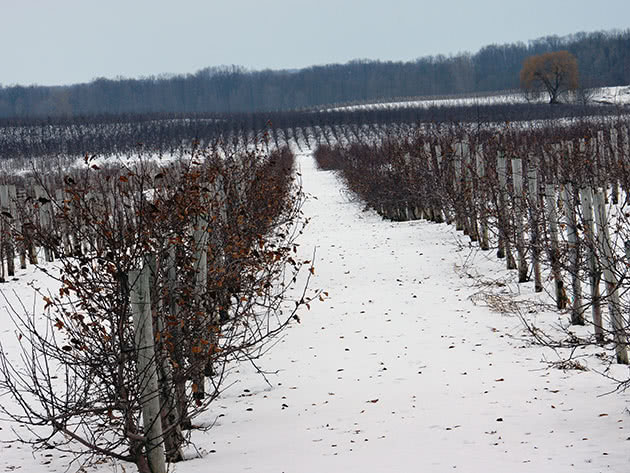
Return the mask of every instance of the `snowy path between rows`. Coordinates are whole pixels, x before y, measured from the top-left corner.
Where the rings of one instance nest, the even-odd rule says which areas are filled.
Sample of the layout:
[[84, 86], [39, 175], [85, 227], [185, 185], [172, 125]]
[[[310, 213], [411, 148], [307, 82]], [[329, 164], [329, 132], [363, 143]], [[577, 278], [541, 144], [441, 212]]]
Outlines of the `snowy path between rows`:
[[[327, 301], [315, 303], [260, 362], [262, 369], [278, 372], [268, 376], [271, 387], [247, 365], [232, 376], [233, 384], [199, 421], [216, 424], [210, 431], [193, 437], [202, 456], [170, 467], [178, 473], [221, 472], [287, 473], [468, 472], [630, 472], [630, 416], [627, 411], [629, 394], [602, 395], [611, 391], [615, 384], [593, 371], [562, 371], [542, 362], [543, 355], [553, 360], [553, 353], [530, 345], [521, 339], [525, 335], [519, 319], [475, 304], [468, 298], [480, 289], [465, 273], [485, 272], [489, 279], [507, 274], [493, 255], [470, 250], [467, 239], [448, 226], [423, 222], [389, 223], [348, 197], [335, 173], [318, 171], [310, 154], [301, 154], [297, 156], [305, 191], [311, 195], [303, 210], [311, 221], [300, 241], [302, 256], [309, 259], [316, 247], [315, 275], [310, 286], [328, 291]], [[0, 471], [64, 471], [60, 460], [46, 466], [43, 454], [31, 455], [27, 448], [0, 444]], [[105, 464], [87, 471], [134, 471], [134, 466]], [[0, 422], [0, 438], [7, 439], [8, 424]], [[525, 295], [533, 290], [527, 283], [519, 288]], [[556, 321], [560, 315], [551, 313], [544, 315]]]
[[[335, 173], [318, 171], [310, 154], [298, 155], [305, 191], [312, 196], [303, 209], [311, 221], [300, 242], [305, 258], [317, 247], [316, 272], [312, 285], [330, 292], [327, 302], [314, 304], [261, 363], [265, 369], [280, 371], [270, 378], [272, 390], [258, 378], [245, 377], [218, 402], [212, 414], [224, 414], [208, 436], [213, 439], [201, 447], [216, 452], [195, 464], [177, 466], [177, 472], [267, 472], [321, 473], [326, 472], [563, 472], [630, 471], [630, 417], [625, 410], [630, 396], [615, 394], [597, 397], [613, 389], [613, 384], [594, 372], [558, 370], [540, 362], [544, 352], [538, 348], [523, 348], [526, 343], [512, 337], [524, 335], [520, 320], [475, 305], [467, 298], [480, 289], [454, 270], [471, 258], [466, 239], [451, 227], [421, 221], [402, 223], [388, 222], [349, 199]], [[502, 264], [491, 255], [475, 257], [490, 271], [502, 272]]]

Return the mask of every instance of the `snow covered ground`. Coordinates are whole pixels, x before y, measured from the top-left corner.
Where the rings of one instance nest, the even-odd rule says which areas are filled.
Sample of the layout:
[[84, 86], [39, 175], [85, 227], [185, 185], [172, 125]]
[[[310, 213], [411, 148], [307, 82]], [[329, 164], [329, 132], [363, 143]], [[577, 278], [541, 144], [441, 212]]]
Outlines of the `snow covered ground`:
[[[209, 431], [192, 436], [202, 457], [171, 466], [176, 473], [235, 472], [275, 473], [370, 472], [619, 472], [630, 472], [630, 393], [611, 393], [616, 384], [595, 371], [607, 367], [596, 357], [580, 358], [588, 351], [577, 351], [578, 360], [592, 370], [562, 370], [548, 364], [559, 359], [551, 350], [533, 346], [516, 315], [491, 310], [481, 296], [490, 292], [499, 298], [548, 303], [547, 296], [537, 300], [531, 283], [516, 286], [513, 272], [507, 273], [493, 254], [478, 251], [451, 227], [421, 221], [401, 223], [387, 222], [348, 197], [335, 173], [318, 171], [310, 154], [298, 155], [305, 190], [311, 197], [303, 210], [312, 220], [300, 243], [305, 259], [317, 248], [315, 275], [311, 285], [329, 292], [326, 302], [315, 303], [260, 362], [268, 372], [269, 385], [247, 365], [234, 374], [233, 384], [199, 422], [216, 425]], [[0, 444], [0, 471], [64, 471], [69, 460], [49, 451], [32, 455], [27, 448], [12, 442]], [[526, 309], [539, 327], [550, 329], [568, 318], [530, 303]], [[105, 463], [87, 471], [133, 471], [134, 466]], [[626, 378], [630, 376], [627, 367], [613, 366], [608, 374]], [[26, 275], [2, 287], [5, 292], [23, 287]], [[1, 422], [0, 440], [11, 438], [9, 424]], [[12, 329], [3, 323], [0, 334], [4, 341], [12, 336]]]
[[326, 111], [347, 111], [368, 110], [387, 109], [429, 107], [451, 107], [477, 105], [510, 104], [521, 103], [527, 102], [524, 96], [521, 94], [508, 93], [510, 94], [481, 94], [477, 96], [471, 95], [449, 98], [434, 98], [428, 97], [415, 100], [408, 100], [381, 102], [342, 106], [326, 109]]
[[625, 105], [630, 104], [630, 86], [610, 87], [606, 87], [594, 90], [592, 99], [594, 102], [611, 104], [616, 105]]
[[[429, 97], [417, 100], [408, 100], [350, 105], [329, 108], [325, 111], [348, 111], [367, 110], [430, 107], [449, 107], [479, 105], [489, 105], [510, 104], [527, 103], [527, 101], [522, 93], [517, 93], [493, 94], [480, 94], [477, 96], [472, 95], [452, 98], [444, 98], [434, 99]], [[592, 103], [597, 103], [617, 105], [625, 105], [630, 104], [630, 86], [619, 86], [617, 87], [608, 87], [592, 89], [590, 92], [590, 99]], [[548, 102], [548, 98], [543, 95], [537, 100], [542, 103]]]

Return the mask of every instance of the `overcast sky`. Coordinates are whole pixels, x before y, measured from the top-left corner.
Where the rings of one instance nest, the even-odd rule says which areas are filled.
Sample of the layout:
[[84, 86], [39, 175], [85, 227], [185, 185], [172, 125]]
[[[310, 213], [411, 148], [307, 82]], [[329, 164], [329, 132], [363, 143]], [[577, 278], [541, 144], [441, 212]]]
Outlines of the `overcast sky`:
[[354, 59], [409, 60], [428, 55], [474, 52], [484, 45], [528, 40], [551, 34], [563, 35], [579, 32], [630, 28], [630, 0], [429, 0], [51, 0], [0, 0], [0, 85], [24, 84], [58, 85], [89, 81], [97, 77], [134, 77], [172, 73], [190, 73], [209, 66], [237, 64], [253, 69], [299, 68], [311, 65], [344, 62]]

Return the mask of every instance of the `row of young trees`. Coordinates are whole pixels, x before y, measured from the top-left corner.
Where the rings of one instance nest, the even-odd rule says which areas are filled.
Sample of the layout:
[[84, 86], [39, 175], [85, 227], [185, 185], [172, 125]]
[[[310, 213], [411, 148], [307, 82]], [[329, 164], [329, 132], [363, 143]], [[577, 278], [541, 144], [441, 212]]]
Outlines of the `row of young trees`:
[[419, 126], [424, 123], [474, 123], [479, 126], [491, 123], [502, 123], [512, 121], [570, 118], [619, 113], [615, 107], [562, 105], [551, 107], [545, 104], [499, 104], [493, 105], [389, 108], [372, 109], [334, 110], [315, 112], [283, 112], [268, 114], [244, 114], [183, 116], [171, 115], [89, 116], [53, 119], [0, 120], [0, 166], [28, 167], [33, 160], [51, 165], [61, 160], [61, 165], [82, 156], [88, 151], [91, 155], [124, 157], [141, 151], [163, 156], [186, 153], [194, 141], [234, 152], [256, 137], [266, 136], [267, 140], [262, 142], [274, 147], [282, 146], [287, 138], [298, 145], [312, 146], [312, 139], [321, 140], [321, 130], [335, 131], [335, 127], [351, 132], [361, 128], [377, 129], [383, 125]]
[[35, 313], [6, 296], [18, 336], [18, 354], [0, 346], [0, 390], [12, 400], [0, 406], [5, 415], [32, 431], [24, 440], [40, 448], [51, 448], [83, 455], [114, 458], [135, 463], [141, 473], [165, 473], [165, 461], [180, 461], [196, 416], [205, 410], [222, 391], [227, 375], [238, 363], [253, 362], [310, 300], [305, 287], [298, 299], [289, 303], [288, 296], [300, 269], [313, 263], [296, 259], [296, 240], [306, 222], [301, 213], [303, 196], [293, 173], [293, 154], [286, 148], [267, 153], [254, 146], [229, 155], [195, 145], [185, 157], [160, 164], [141, 154], [130, 163], [98, 164], [87, 154], [81, 167], [50, 175], [4, 176], [0, 194], [3, 227], [2, 248], [14, 248], [3, 257], [44, 251], [47, 260], [56, 260], [56, 267], [47, 266], [47, 275], [56, 280], [54, 292], [40, 292], [46, 306]]
[[570, 311], [572, 325], [591, 325], [591, 337], [570, 337], [564, 343], [574, 345], [599, 344], [613, 348], [618, 362], [628, 364], [628, 338], [630, 334], [630, 302], [627, 298], [630, 225], [626, 209], [630, 188], [630, 123], [625, 119], [609, 120], [600, 118], [569, 124], [550, 122], [538, 127], [509, 125], [502, 129], [428, 126], [422, 129], [392, 131], [380, 141], [319, 146], [314, 156], [322, 169], [340, 170], [351, 191], [386, 218], [399, 221], [422, 218], [455, 225], [485, 250], [495, 249], [499, 258], [504, 258], [508, 269], [518, 270], [519, 283], [533, 280], [537, 292], [545, 290], [545, 270], [554, 282], [552, 293], [558, 309]]

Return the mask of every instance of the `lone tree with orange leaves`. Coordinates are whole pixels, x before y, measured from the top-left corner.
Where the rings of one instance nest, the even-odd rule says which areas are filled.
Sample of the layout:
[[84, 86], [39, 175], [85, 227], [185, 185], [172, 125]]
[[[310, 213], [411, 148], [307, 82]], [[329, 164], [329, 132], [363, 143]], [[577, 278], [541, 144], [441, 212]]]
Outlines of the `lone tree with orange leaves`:
[[577, 59], [570, 53], [564, 50], [546, 53], [529, 57], [525, 59], [520, 75], [521, 88], [530, 96], [545, 92], [549, 94], [549, 103], [554, 104], [559, 103], [559, 98], [568, 92], [577, 90], [579, 86], [578, 79], [579, 76]]

